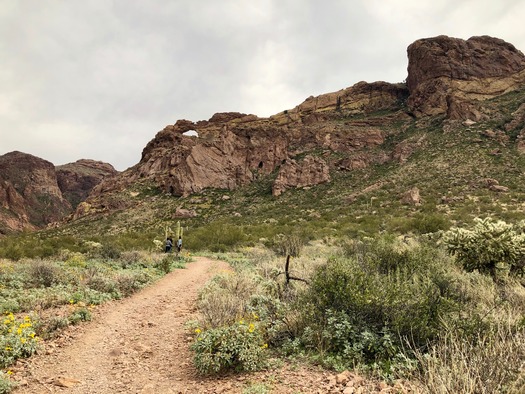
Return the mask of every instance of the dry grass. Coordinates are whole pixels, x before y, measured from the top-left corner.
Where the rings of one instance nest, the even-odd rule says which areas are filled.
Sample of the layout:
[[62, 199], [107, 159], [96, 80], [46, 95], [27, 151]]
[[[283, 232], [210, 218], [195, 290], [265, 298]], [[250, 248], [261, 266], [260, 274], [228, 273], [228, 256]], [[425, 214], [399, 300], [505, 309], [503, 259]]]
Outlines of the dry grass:
[[418, 358], [421, 364], [421, 373], [419, 377], [422, 392], [436, 394], [465, 393], [463, 394], [525, 393], [525, 332], [512, 330], [509, 326], [502, 323], [497, 328], [495, 332], [486, 334], [473, 338], [466, 338], [452, 331], [447, 332], [428, 354], [419, 354]]

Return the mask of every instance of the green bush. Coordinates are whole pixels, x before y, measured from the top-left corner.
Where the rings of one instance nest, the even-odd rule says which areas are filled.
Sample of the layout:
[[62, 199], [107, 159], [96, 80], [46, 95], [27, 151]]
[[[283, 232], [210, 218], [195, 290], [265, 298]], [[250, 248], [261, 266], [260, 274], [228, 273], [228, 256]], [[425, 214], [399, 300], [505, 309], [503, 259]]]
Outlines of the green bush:
[[[388, 375], [393, 369], [410, 366], [411, 352], [402, 350], [409, 344], [413, 348], [423, 349], [438, 337], [442, 322], [450, 313], [457, 310], [457, 303], [449, 293], [450, 282], [437, 268], [442, 258], [438, 251], [424, 246], [414, 246], [408, 249], [401, 248], [395, 243], [382, 240], [362, 245], [349, 257], [333, 258], [316, 270], [298, 306], [302, 311], [303, 325], [316, 333], [316, 342], [306, 343], [325, 355], [325, 361], [348, 367], [361, 363], [374, 365]], [[434, 268], [430, 269], [428, 261], [433, 262]]]
[[481, 219], [476, 217], [473, 229], [453, 228], [444, 234], [443, 241], [449, 252], [454, 255], [468, 272], [476, 270], [483, 273], [490, 273], [495, 279], [504, 277], [509, 273], [522, 274], [525, 266], [525, 235], [522, 229], [523, 225], [516, 225], [508, 224], [502, 221], [495, 221], [490, 218]]
[[233, 248], [247, 241], [247, 236], [242, 227], [228, 223], [220, 222], [214, 222], [194, 230], [185, 237], [184, 242], [184, 247], [191, 250], [209, 250], [213, 252], [224, 252]]
[[5, 368], [14, 363], [17, 359], [30, 356], [36, 352], [38, 342], [31, 318], [27, 316], [21, 321], [17, 320], [12, 313], [4, 315], [2, 323], [0, 326], [0, 368]]
[[191, 348], [195, 352], [194, 361], [196, 367], [199, 372], [203, 374], [216, 374], [232, 370], [237, 371], [255, 371], [261, 369], [266, 365], [267, 355], [267, 345], [264, 340], [262, 331], [258, 322], [241, 320], [231, 325], [207, 330], [196, 329], [197, 337]]
[[4, 371], [0, 371], [0, 394], [9, 394], [16, 386], [14, 382], [9, 379], [8, 374], [3, 372]]
[[410, 224], [412, 228], [416, 233], [421, 234], [435, 233], [435, 232], [447, 230], [450, 228], [450, 220], [441, 214], [419, 214], [415, 216], [412, 220]]

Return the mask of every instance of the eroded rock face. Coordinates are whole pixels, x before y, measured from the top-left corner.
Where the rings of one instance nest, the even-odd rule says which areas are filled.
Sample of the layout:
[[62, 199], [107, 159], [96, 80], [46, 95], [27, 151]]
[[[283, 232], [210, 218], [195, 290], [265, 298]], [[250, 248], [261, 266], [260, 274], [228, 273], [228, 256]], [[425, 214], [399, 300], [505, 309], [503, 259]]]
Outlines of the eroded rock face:
[[0, 224], [6, 231], [38, 228], [59, 220], [72, 211], [70, 203], [63, 197], [58, 185], [54, 165], [46, 160], [20, 152], [10, 152], [0, 157], [0, 207]]
[[117, 172], [112, 165], [104, 162], [82, 159], [75, 162], [55, 167], [58, 185], [62, 193], [63, 197], [67, 199], [74, 209], [79, 203], [85, 200], [93, 188], [105, 178], [115, 175]]
[[288, 189], [292, 188], [312, 186], [331, 181], [330, 180], [329, 165], [321, 158], [308, 155], [301, 162], [291, 159], [287, 160], [281, 167], [272, 188], [272, 193], [274, 196], [278, 196]]
[[80, 160], [74, 163], [56, 167], [52, 163], [29, 154], [14, 151], [0, 157], [0, 234], [13, 231], [32, 230], [60, 221], [73, 212], [74, 207], [85, 198], [95, 185], [99, 183], [103, 178], [118, 173], [111, 165], [91, 160]]
[[[175, 196], [186, 196], [210, 188], [233, 189], [251, 182], [280, 168], [273, 190], [275, 196], [290, 187], [299, 187], [327, 181], [332, 170], [354, 171], [375, 163], [383, 163], [394, 160], [403, 165], [417, 149], [422, 149], [424, 141], [399, 141], [394, 145], [386, 143], [390, 136], [400, 133], [422, 117], [442, 115], [448, 118], [451, 125], [456, 120], [475, 122], [485, 119], [488, 113], [483, 101], [525, 85], [525, 59], [522, 53], [510, 44], [492, 37], [473, 37], [468, 40], [440, 36], [414, 42], [408, 49], [409, 62], [407, 83], [393, 84], [382, 82], [367, 83], [361, 82], [342, 90], [308, 98], [296, 107], [267, 118], [233, 112], [215, 114], [207, 121], [180, 120], [161, 131], [144, 148], [140, 162], [135, 166], [96, 187], [86, 203], [96, 212], [124, 207], [131, 202], [119, 198], [119, 193], [135, 182], [142, 180], [151, 181], [162, 190]], [[296, 159], [312, 153], [323, 158], [325, 165], [310, 159], [302, 161]], [[520, 127], [521, 115], [517, 114], [515, 124], [508, 127]], [[196, 131], [197, 137], [184, 135], [187, 131]], [[525, 131], [515, 130], [522, 140]]]
[[410, 94], [407, 104], [416, 116], [447, 114], [450, 119], [464, 119], [479, 120], [483, 117], [478, 107], [478, 102], [513, 90], [525, 82], [525, 56], [511, 44], [499, 39], [487, 36], [475, 37], [465, 40], [443, 36], [418, 40], [409, 46], [407, 51], [409, 60], [407, 84]]
[[[370, 84], [362, 82], [337, 92], [309, 98], [295, 108], [268, 118], [232, 112], [215, 114], [209, 120], [194, 122], [184, 119], [166, 127], [155, 136], [144, 149], [139, 163], [111, 180], [98, 185], [87, 202], [96, 210], [103, 206], [110, 210], [110, 204], [104, 193], [121, 190], [134, 182], [144, 179], [153, 180], [162, 190], [175, 196], [185, 196], [210, 188], [233, 189], [252, 182], [262, 175], [270, 174], [285, 162], [309, 150], [322, 148], [330, 151], [347, 153], [381, 145], [385, 138], [385, 123], [395, 119], [406, 119], [410, 117], [399, 109], [408, 95], [405, 85], [380, 82]], [[378, 118], [371, 120], [363, 119], [363, 114], [391, 110], [395, 113], [385, 120]], [[193, 129], [199, 137], [191, 137], [183, 134]], [[329, 162], [323, 171], [329, 171]], [[320, 177], [324, 183], [326, 177]]]

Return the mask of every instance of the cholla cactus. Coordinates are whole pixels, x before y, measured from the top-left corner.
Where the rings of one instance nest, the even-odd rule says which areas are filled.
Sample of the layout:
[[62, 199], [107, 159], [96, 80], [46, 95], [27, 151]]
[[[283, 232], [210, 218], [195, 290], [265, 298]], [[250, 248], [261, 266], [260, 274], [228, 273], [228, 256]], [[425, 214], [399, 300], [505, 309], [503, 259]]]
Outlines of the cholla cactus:
[[523, 269], [523, 262], [525, 258], [525, 235], [523, 231], [523, 226], [509, 224], [503, 221], [495, 221], [490, 218], [481, 219], [476, 217], [473, 229], [452, 228], [444, 234], [444, 243], [450, 253], [456, 256], [467, 271], [477, 270], [490, 273], [497, 277], [497, 269], [513, 272], [517, 272]]
[[156, 239], [154, 241], [153, 239], [154, 246], [155, 244], [155, 249], [158, 249], [163, 250], [164, 246], [164, 242]]

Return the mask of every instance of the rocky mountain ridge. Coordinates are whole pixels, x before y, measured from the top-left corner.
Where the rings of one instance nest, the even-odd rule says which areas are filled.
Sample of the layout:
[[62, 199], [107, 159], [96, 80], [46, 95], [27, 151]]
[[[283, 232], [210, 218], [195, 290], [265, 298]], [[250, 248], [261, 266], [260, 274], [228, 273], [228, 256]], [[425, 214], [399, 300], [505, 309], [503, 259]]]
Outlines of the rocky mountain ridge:
[[[140, 162], [108, 182], [103, 182], [93, 189], [91, 196], [78, 208], [75, 217], [93, 213], [124, 209], [133, 203], [118, 195], [137, 182], [149, 180], [164, 192], [177, 196], [187, 196], [210, 188], [231, 190], [251, 183], [263, 176], [274, 175], [272, 192], [276, 197], [290, 188], [311, 186], [330, 181], [331, 174], [338, 171], [350, 171], [377, 163], [396, 162], [403, 163], [418, 146], [417, 142], [406, 140], [399, 141], [393, 146], [388, 146], [387, 142], [414, 124], [424, 124], [425, 118], [441, 116], [444, 129], [450, 129], [458, 122], [476, 122], [493, 116], [492, 109], [483, 105], [487, 100], [523, 87], [525, 83], [525, 56], [511, 44], [499, 39], [486, 36], [473, 37], [468, 40], [440, 36], [416, 41], [408, 47], [408, 75], [406, 83], [360, 82], [348, 88], [315, 97], [311, 96], [294, 108], [267, 118], [237, 113], [220, 113], [205, 121], [178, 120], [175, 124], [166, 126], [144, 148]], [[189, 130], [195, 132], [199, 137], [185, 135]]]
[[15, 151], [0, 156], [0, 234], [13, 231], [32, 230], [60, 221], [73, 212], [80, 201], [86, 198], [93, 187], [106, 177], [114, 175], [118, 172], [109, 164], [90, 160], [80, 160], [76, 162], [56, 167], [50, 162], [32, 155]]
[[[159, 131], [144, 149], [139, 163], [120, 174], [104, 163], [81, 161], [53, 169], [51, 163], [39, 164], [20, 178], [28, 188], [21, 187], [16, 174], [4, 164], [0, 169], [0, 222], [6, 230], [34, 229], [68, 216], [73, 220], [126, 210], [142, 204], [140, 185], [146, 184], [163, 193], [177, 197], [187, 197], [208, 189], [233, 190], [265, 180], [271, 180], [270, 192], [276, 197], [293, 188], [309, 188], [370, 167], [383, 164], [406, 165], [414, 153], [425, 149], [425, 137], [412, 138], [408, 131], [415, 129], [424, 130], [431, 122], [446, 133], [492, 119], [503, 119], [504, 125], [499, 129], [485, 128], [482, 135], [503, 144], [514, 143], [518, 152], [525, 152], [525, 102], [511, 113], [503, 113], [491, 104], [491, 99], [525, 88], [525, 56], [511, 44], [499, 39], [485, 36], [465, 40], [441, 36], [415, 41], [408, 48], [408, 75], [405, 83], [361, 82], [339, 91], [310, 97], [296, 107], [265, 118], [233, 112], [216, 114], [204, 121], [179, 120]], [[10, 157], [11, 164], [25, 158]], [[349, 196], [359, 196], [361, 192], [355, 189]], [[36, 190], [48, 190], [48, 194], [38, 194]], [[33, 181], [34, 176], [47, 182]]]

